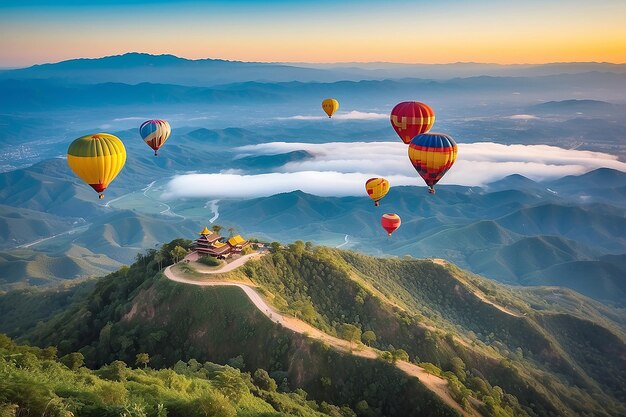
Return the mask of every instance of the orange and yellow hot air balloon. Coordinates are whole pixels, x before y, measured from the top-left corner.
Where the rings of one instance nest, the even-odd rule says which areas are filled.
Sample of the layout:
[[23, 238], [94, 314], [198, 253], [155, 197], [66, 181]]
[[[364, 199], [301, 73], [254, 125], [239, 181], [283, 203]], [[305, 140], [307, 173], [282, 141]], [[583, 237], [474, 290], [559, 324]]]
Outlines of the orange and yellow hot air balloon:
[[388, 180], [381, 178], [372, 178], [366, 181], [365, 186], [368, 195], [374, 202], [374, 206], [379, 206], [379, 201], [388, 193], [390, 186]]
[[432, 127], [435, 121], [435, 112], [427, 105], [417, 101], [409, 101], [398, 103], [391, 112], [390, 119], [392, 126], [398, 135], [405, 144], [409, 144], [414, 137], [419, 134], [428, 132]]
[[105, 196], [102, 193], [119, 173], [125, 164], [126, 158], [126, 150], [121, 140], [113, 135], [105, 133], [99, 133], [91, 135], [83, 136], [73, 141], [68, 148], [68, 165], [76, 175], [93, 188], [99, 195], [100, 200]]
[[337, 100], [333, 98], [329, 98], [322, 101], [322, 107], [324, 111], [328, 116], [330, 119], [334, 113], [339, 109], [339, 104]]
[[381, 218], [381, 225], [387, 232], [390, 237], [393, 232], [399, 228], [401, 224], [401, 217], [394, 213], [386, 213]]
[[456, 142], [449, 136], [445, 134], [435, 133], [425, 133], [417, 136], [411, 141], [408, 150], [408, 156], [415, 169], [424, 180], [429, 188], [429, 193], [435, 193], [434, 186], [452, 166], [456, 160], [458, 151]]

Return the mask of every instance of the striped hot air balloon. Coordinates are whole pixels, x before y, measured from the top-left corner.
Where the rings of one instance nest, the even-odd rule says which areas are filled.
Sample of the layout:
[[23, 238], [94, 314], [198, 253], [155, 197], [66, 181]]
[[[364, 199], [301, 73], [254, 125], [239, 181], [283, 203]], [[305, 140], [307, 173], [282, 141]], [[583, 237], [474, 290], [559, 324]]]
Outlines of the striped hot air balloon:
[[105, 133], [96, 133], [98, 134], [83, 136], [73, 141], [69, 146], [67, 158], [69, 166], [75, 174], [99, 193], [99, 197], [101, 200], [104, 196], [103, 192], [118, 174], [124, 166], [126, 159], [126, 150], [121, 140], [115, 136]]
[[407, 144], [411, 143], [412, 138], [419, 134], [428, 132], [432, 127], [435, 121], [435, 112], [427, 105], [417, 101], [405, 101], [397, 104], [391, 112], [390, 119], [392, 126], [402, 141]]
[[168, 122], [164, 120], [155, 119], [146, 121], [140, 126], [139, 131], [142, 138], [154, 151], [154, 155], [157, 156], [158, 149], [164, 144], [171, 134], [171, 128]]
[[399, 228], [401, 224], [401, 217], [394, 213], [384, 214], [381, 218], [381, 223], [382, 227], [386, 230], [389, 236], [391, 236], [393, 232]]
[[324, 111], [328, 116], [330, 119], [334, 113], [339, 109], [339, 104], [337, 100], [333, 98], [329, 98], [322, 101], [322, 107]]
[[434, 186], [452, 166], [456, 160], [458, 151], [456, 142], [449, 136], [445, 134], [435, 133], [425, 133], [417, 136], [411, 141], [408, 150], [408, 156], [415, 169], [424, 180], [429, 188], [429, 193], [435, 193]]
[[365, 186], [368, 195], [374, 202], [374, 206], [379, 206], [379, 200], [383, 198], [388, 192], [390, 187], [389, 183], [386, 179], [382, 178], [372, 178], [366, 181]]

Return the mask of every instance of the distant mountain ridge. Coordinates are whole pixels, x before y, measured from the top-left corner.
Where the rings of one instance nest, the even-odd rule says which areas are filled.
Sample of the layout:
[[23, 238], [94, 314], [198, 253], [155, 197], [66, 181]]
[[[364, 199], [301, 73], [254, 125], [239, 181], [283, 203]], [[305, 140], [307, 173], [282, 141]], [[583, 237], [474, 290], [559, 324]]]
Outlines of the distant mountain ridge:
[[[591, 72], [603, 72], [626, 73], [626, 64], [594, 63], [556, 63], [532, 65], [508, 65], [473, 63], [427, 64], [362, 63], [330, 64], [254, 62], [206, 58], [200, 59], [187, 59], [168, 54], [156, 55], [144, 53], [131, 52], [126, 54], [94, 58], [81, 58], [52, 63], [40, 64], [25, 68], [0, 71], [0, 78], [72, 78], [76, 82], [93, 83], [104, 71], [123, 70], [128, 78], [124, 81], [120, 78], [107, 80], [111, 81], [135, 83], [143, 81], [158, 82], [172, 82], [184, 85], [201, 85], [249, 80], [278, 81], [296, 80], [305, 81], [327, 81], [416, 77], [420, 78], [443, 79], [484, 75], [497, 76], [537, 76]], [[137, 70], [152, 72], [151, 79], [140, 79], [140, 74]], [[185, 77], [174, 74], [168, 74], [162, 70], [185, 72]], [[228, 76], [217, 75], [218, 72], [229, 72]]]

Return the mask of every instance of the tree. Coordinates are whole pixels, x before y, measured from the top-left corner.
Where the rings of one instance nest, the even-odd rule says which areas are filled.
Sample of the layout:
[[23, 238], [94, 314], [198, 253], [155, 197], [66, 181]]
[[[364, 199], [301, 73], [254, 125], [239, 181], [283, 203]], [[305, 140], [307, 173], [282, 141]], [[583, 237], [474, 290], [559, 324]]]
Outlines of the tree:
[[149, 355], [148, 353], [140, 353], [136, 355], [136, 363], [138, 366], [141, 365], [143, 365], [145, 369], [146, 368], [150, 360]]
[[60, 362], [74, 372], [84, 365], [84, 355], [78, 352], [74, 352], [68, 354], [64, 356], [59, 359]]
[[126, 363], [120, 360], [116, 360], [110, 364], [103, 367], [98, 371], [101, 377], [114, 381], [126, 381], [126, 376], [128, 372]]
[[375, 334], [373, 331], [369, 330], [367, 331], [365, 331], [362, 335], [362, 339], [364, 343], [368, 346], [371, 346], [372, 343], [376, 342], [377, 339]]
[[305, 247], [305, 243], [300, 240], [296, 240], [291, 246], [290, 244], [290, 249], [292, 250], [294, 254], [300, 256], [304, 253]]
[[229, 359], [227, 362], [228, 365], [234, 368], [240, 369], [241, 370], [245, 368], [245, 362], [242, 354], [237, 356]]
[[41, 350], [40, 354], [40, 358], [46, 360], [56, 360], [58, 351], [57, 352], [57, 348], [53, 346], [49, 346]]
[[216, 224], [211, 227], [212, 231], [216, 233], [216, 234], [220, 234], [220, 233], [223, 228], [222, 226]]
[[155, 253], [154, 257], [154, 261], [157, 262], [159, 268], [159, 272], [162, 268], [162, 264], [165, 259], [165, 257], [162, 252], [159, 251]]
[[276, 381], [270, 377], [266, 370], [262, 369], [257, 369], [253, 375], [253, 381], [256, 386], [263, 390], [268, 391], [272, 391], [270, 392], [276, 391], [277, 387]]
[[465, 363], [463, 361], [460, 357], [453, 357], [451, 360], [451, 365], [450, 367], [452, 372], [458, 377], [460, 381], [464, 381], [466, 377], [465, 369], [466, 369]]
[[393, 361], [393, 355], [391, 352], [387, 351], [383, 351], [379, 354], [379, 358], [384, 361], [387, 362], [392, 363]]
[[409, 356], [407, 352], [405, 350], [401, 349], [395, 349], [392, 353], [392, 359], [393, 363], [397, 362], [399, 360], [408, 362], [409, 360]]
[[228, 229], [229, 235], [229, 237], [233, 237], [236, 231], [237, 230], [233, 227], [229, 227]]
[[281, 246], [279, 242], [274, 242], [276, 241], [272, 242], [271, 241], [270, 248], [270, 252], [275, 253], [276, 253], [280, 250]]
[[237, 403], [245, 393], [249, 392], [248, 388], [241, 376], [241, 372], [237, 369], [227, 366], [226, 366], [222, 371], [218, 372], [214, 380], [214, 385], [228, 398]]
[[353, 343], [360, 341], [361, 337], [361, 330], [357, 327], [351, 324], [344, 323], [341, 327], [340, 332], [342, 338], [351, 342], [351, 348]]
[[188, 415], [198, 415], [208, 417], [234, 417], [236, 414], [236, 410], [221, 393], [213, 391], [207, 391], [200, 397], [194, 400], [190, 405]]
[[184, 248], [180, 246], [175, 246], [173, 250], [170, 253], [176, 264], [180, 259], [182, 259], [187, 254], [187, 250]]

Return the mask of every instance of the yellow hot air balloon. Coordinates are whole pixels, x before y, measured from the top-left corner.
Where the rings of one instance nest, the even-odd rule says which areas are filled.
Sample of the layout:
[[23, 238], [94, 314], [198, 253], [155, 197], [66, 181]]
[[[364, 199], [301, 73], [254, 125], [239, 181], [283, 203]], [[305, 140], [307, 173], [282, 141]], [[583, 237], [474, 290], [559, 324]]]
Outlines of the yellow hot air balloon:
[[330, 119], [334, 113], [339, 109], [339, 104], [337, 100], [333, 98], [329, 98], [322, 101], [322, 107], [325, 112], [328, 116]]
[[366, 181], [365, 186], [368, 195], [374, 202], [375, 206], [379, 206], [379, 200], [383, 198], [388, 192], [390, 186], [388, 180], [381, 178], [372, 178]]
[[99, 195], [100, 200], [105, 196], [102, 193], [119, 173], [125, 164], [126, 158], [126, 150], [121, 140], [113, 135], [105, 133], [99, 133], [91, 135], [83, 136], [73, 141], [68, 148], [68, 165], [76, 175], [93, 188]]

